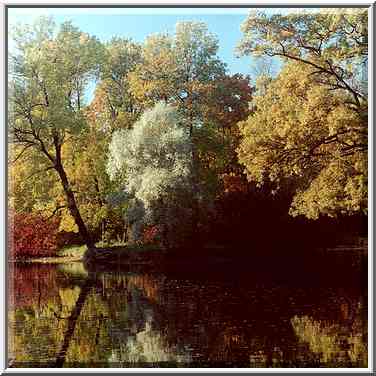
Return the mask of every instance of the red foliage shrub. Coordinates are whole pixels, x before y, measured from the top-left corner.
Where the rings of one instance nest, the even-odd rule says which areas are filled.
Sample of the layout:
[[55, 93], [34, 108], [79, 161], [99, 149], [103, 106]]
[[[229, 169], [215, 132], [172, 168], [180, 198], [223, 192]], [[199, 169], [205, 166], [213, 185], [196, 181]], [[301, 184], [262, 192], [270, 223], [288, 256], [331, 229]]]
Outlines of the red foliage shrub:
[[159, 230], [158, 226], [149, 226], [144, 229], [142, 241], [143, 244], [156, 244], [158, 241]]
[[240, 176], [234, 175], [226, 174], [222, 177], [223, 181], [224, 191], [226, 193], [230, 193], [237, 192], [246, 193], [248, 188], [248, 183], [244, 176]]
[[10, 259], [15, 259], [20, 260], [31, 257], [36, 257], [51, 256], [55, 254], [57, 250], [57, 236], [59, 224], [58, 219], [49, 220], [38, 214], [24, 213], [10, 213], [8, 227], [9, 251]]

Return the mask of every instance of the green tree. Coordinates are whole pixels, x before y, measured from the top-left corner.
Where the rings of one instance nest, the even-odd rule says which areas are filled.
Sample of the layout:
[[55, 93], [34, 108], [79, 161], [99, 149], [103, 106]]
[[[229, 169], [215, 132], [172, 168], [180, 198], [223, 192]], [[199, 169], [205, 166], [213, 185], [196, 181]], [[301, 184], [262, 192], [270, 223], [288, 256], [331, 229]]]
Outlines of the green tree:
[[175, 35], [158, 34], [148, 37], [144, 46], [142, 56], [142, 61], [130, 76], [130, 85], [135, 97], [144, 102], [150, 106], [162, 100], [175, 105], [182, 111], [186, 113], [188, 118], [193, 120], [188, 125], [192, 134], [195, 121], [200, 113], [200, 108], [204, 102], [202, 91], [203, 87], [212, 83], [225, 74], [225, 66], [219, 59], [217, 55], [218, 47], [218, 40], [213, 34], [209, 33], [205, 24], [198, 22], [181, 22], [176, 25]]
[[82, 32], [68, 22], [61, 25], [58, 31], [54, 32], [55, 26], [51, 19], [42, 18], [31, 27], [17, 27], [14, 33], [15, 53], [10, 56], [9, 66], [10, 70], [9, 89], [9, 119], [10, 143], [22, 145], [22, 154], [30, 149], [42, 155], [49, 168], [55, 170], [62, 185], [70, 212], [76, 223], [80, 233], [89, 248], [93, 247], [93, 242], [77, 206], [76, 199], [64, 166], [64, 161], [62, 157], [62, 148], [67, 141], [75, 138], [87, 126], [83, 111], [84, 107], [84, 93], [88, 82], [94, 78], [98, 71], [103, 49], [98, 40]]
[[129, 128], [137, 119], [143, 108], [142, 104], [137, 100], [131, 91], [128, 76], [136, 67], [141, 61], [141, 46], [129, 39], [114, 38], [109, 42], [105, 44], [105, 57], [102, 62], [100, 76], [100, 81], [96, 87], [94, 99], [90, 105], [90, 110], [88, 114], [92, 123], [98, 128], [106, 132], [121, 128]]

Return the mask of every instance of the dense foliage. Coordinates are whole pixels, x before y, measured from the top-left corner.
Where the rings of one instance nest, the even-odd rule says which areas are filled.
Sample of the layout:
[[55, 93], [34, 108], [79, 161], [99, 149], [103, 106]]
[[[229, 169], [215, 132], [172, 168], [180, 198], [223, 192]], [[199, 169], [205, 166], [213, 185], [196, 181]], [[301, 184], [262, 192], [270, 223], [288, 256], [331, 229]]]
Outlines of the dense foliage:
[[334, 215], [338, 213], [353, 213], [367, 210], [367, 128], [359, 113], [346, 106], [344, 96], [323, 85], [317, 85], [313, 76], [309, 74], [312, 70], [299, 63], [290, 63], [282, 71], [276, 80], [270, 84], [265, 95], [257, 97], [255, 101], [256, 109], [255, 113], [241, 125], [244, 138], [238, 150], [240, 162], [246, 166], [249, 179], [261, 184], [268, 180], [276, 183], [276, 189], [286, 178], [294, 181], [290, 183], [296, 191], [290, 212], [294, 215], [303, 214], [310, 218], [318, 218], [320, 214]]
[[[123, 179], [124, 189], [126, 199], [132, 198], [131, 203], [132, 207], [128, 208], [127, 216], [129, 224], [143, 223], [156, 224], [156, 219], [164, 227], [171, 227], [178, 219], [171, 212], [176, 214], [176, 210], [180, 210], [187, 204], [175, 197], [183, 198], [184, 193], [188, 197], [192, 190], [192, 147], [187, 129], [184, 126], [183, 119], [176, 108], [161, 102], [151, 109], [144, 112], [132, 130], [121, 130], [114, 133], [109, 148], [109, 157], [107, 168], [110, 177], [114, 179], [120, 174]], [[136, 227], [140, 230], [133, 236], [136, 240], [142, 235], [141, 226]]]
[[49, 220], [38, 214], [26, 213], [21, 214], [15, 213], [10, 213], [10, 223], [8, 235], [9, 243], [9, 257], [13, 260], [20, 260], [32, 257], [45, 256], [54, 256], [57, 250], [57, 236], [59, 224], [57, 219]]
[[349, 97], [349, 105], [354, 108], [364, 108], [367, 104], [367, 76], [365, 71], [368, 60], [368, 26], [367, 11], [363, 9], [328, 9], [319, 13], [303, 12], [295, 12], [285, 15], [268, 15], [262, 12], [253, 12], [242, 25], [244, 35], [239, 47], [240, 53], [245, 54], [263, 55], [301, 62], [307, 67], [314, 68], [311, 72], [316, 79], [318, 84], [327, 86], [334, 90], [344, 91]]
[[353, 9], [349, 11], [329, 11], [317, 14], [303, 13], [270, 16], [257, 12], [249, 16], [243, 25], [244, 37], [239, 48], [242, 53], [281, 57], [287, 62], [277, 78], [268, 85], [255, 102], [255, 112], [241, 125], [244, 138], [238, 151], [240, 162], [245, 165], [249, 179], [262, 185], [265, 180], [276, 182], [276, 189], [282, 181], [289, 181], [295, 194], [290, 211], [292, 215], [302, 214], [315, 220], [321, 214], [332, 215], [367, 212], [367, 133], [367, 113], [368, 109], [366, 71], [368, 49], [367, 38], [367, 11]]
[[67, 206], [83, 238], [89, 247], [94, 245], [81, 216], [64, 165], [62, 157], [62, 149], [68, 139], [73, 139], [80, 133], [85, 131], [86, 122], [83, 110], [84, 104], [83, 98], [85, 87], [98, 71], [98, 62], [103, 54], [103, 48], [97, 39], [82, 32], [68, 22], [62, 24], [57, 32], [54, 23], [49, 19], [42, 18], [33, 28], [19, 28], [14, 31], [15, 51], [10, 57], [9, 106], [9, 119], [10, 141], [22, 148], [20, 153], [13, 159], [17, 159], [30, 149], [43, 159], [43, 170], [55, 170], [64, 191]]
[[[230, 72], [219, 56], [219, 39], [201, 22], [178, 22], [174, 32], [149, 35], [142, 44], [128, 38], [115, 37], [104, 43], [67, 22], [57, 25], [51, 19], [41, 18], [34, 25], [15, 28], [12, 32], [13, 45], [9, 59], [9, 206], [14, 212], [14, 226], [21, 246], [16, 245], [16, 253], [48, 254], [57, 230], [61, 245], [70, 241], [86, 243], [90, 250], [99, 240], [104, 244], [141, 242], [170, 248], [184, 246], [262, 243], [263, 239], [281, 238], [295, 229], [315, 228], [307, 219], [313, 219], [329, 228], [327, 217], [340, 221], [349, 216], [357, 218], [367, 214], [368, 101], [366, 72], [368, 61], [367, 12], [361, 9], [339, 10], [322, 12], [290, 12], [283, 14], [252, 12], [242, 24], [243, 37], [238, 48], [238, 53], [251, 56], [258, 66], [252, 77]], [[33, 239], [33, 251], [20, 251], [35, 222], [36, 240], [45, 235], [38, 227], [42, 217], [52, 227], [43, 244]], [[87, 88], [95, 83], [93, 99], [88, 101]]]

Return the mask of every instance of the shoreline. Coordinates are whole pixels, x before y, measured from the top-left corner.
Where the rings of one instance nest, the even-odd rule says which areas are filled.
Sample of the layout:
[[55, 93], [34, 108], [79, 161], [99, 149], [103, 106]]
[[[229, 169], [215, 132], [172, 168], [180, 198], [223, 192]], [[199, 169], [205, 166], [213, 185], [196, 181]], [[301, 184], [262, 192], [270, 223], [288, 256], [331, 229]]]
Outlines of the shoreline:
[[32, 259], [33, 258], [28, 259], [18, 260], [8, 260], [9, 263], [20, 263], [30, 264], [34, 263], [51, 264], [59, 264], [77, 262], [82, 262], [83, 260], [82, 256], [76, 257], [56, 256], [58, 257], [43, 257]]
[[78, 262], [82, 262], [88, 266], [100, 267], [103, 263], [108, 266], [125, 265], [153, 265], [157, 266], [163, 264], [183, 264], [215, 262], [221, 262], [229, 263], [244, 260], [254, 260], [268, 258], [277, 261], [280, 257], [284, 258], [309, 259], [313, 256], [328, 257], [329, 259], [337, 255], [367, 257], [368, 253], [368, 239], [366, 238], [360, 242], [340, 243], [336, 245], [332, 244], [326, 247], [321, 246], [315, 247], [299, 244], [279, 244], [279, 247], [268, 245], [261, 247], [257, 244], [225, 246], [203, 246], [193, 247], [164, 249], [157, 246], [117, 246], [97, 247], [88, 251], [82, 250], [74, 254], [75, 252], [65, 255], [64, 254], [52, 256], [8, 260], [9, 263], [20, 263], [31, 264], [35, 263], [44, 264], [60, 264]]

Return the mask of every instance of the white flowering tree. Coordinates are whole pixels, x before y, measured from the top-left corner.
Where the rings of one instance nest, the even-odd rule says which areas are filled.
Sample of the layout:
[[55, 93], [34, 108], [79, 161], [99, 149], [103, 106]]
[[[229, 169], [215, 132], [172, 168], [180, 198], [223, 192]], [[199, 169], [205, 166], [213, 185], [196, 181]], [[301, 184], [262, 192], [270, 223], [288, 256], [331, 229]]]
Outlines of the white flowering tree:
[[184, 124], [184, 119], [177, 109], [170, 105], [160, 102], [151, 109], [147, 110], [135, 124], [132, 129], [114, 132], [109, 148], [109, 157], [107, 167], [107, 172], [112, 180], [119, 179], [124, 184], [123, 189], [127, 192], [129, 203], [126, 215], [128, 223], [135, 229], [134, 240], [141, 234], [140, 223], [159, 224], [163, 229], [163, 238], [167, 246], [172, 245], [171, 236], [173, 232], [177, 233], [177, 219], [192, 217], [189, 203], [192, 196], [192, 163], [191, 142], [188, 130]]

